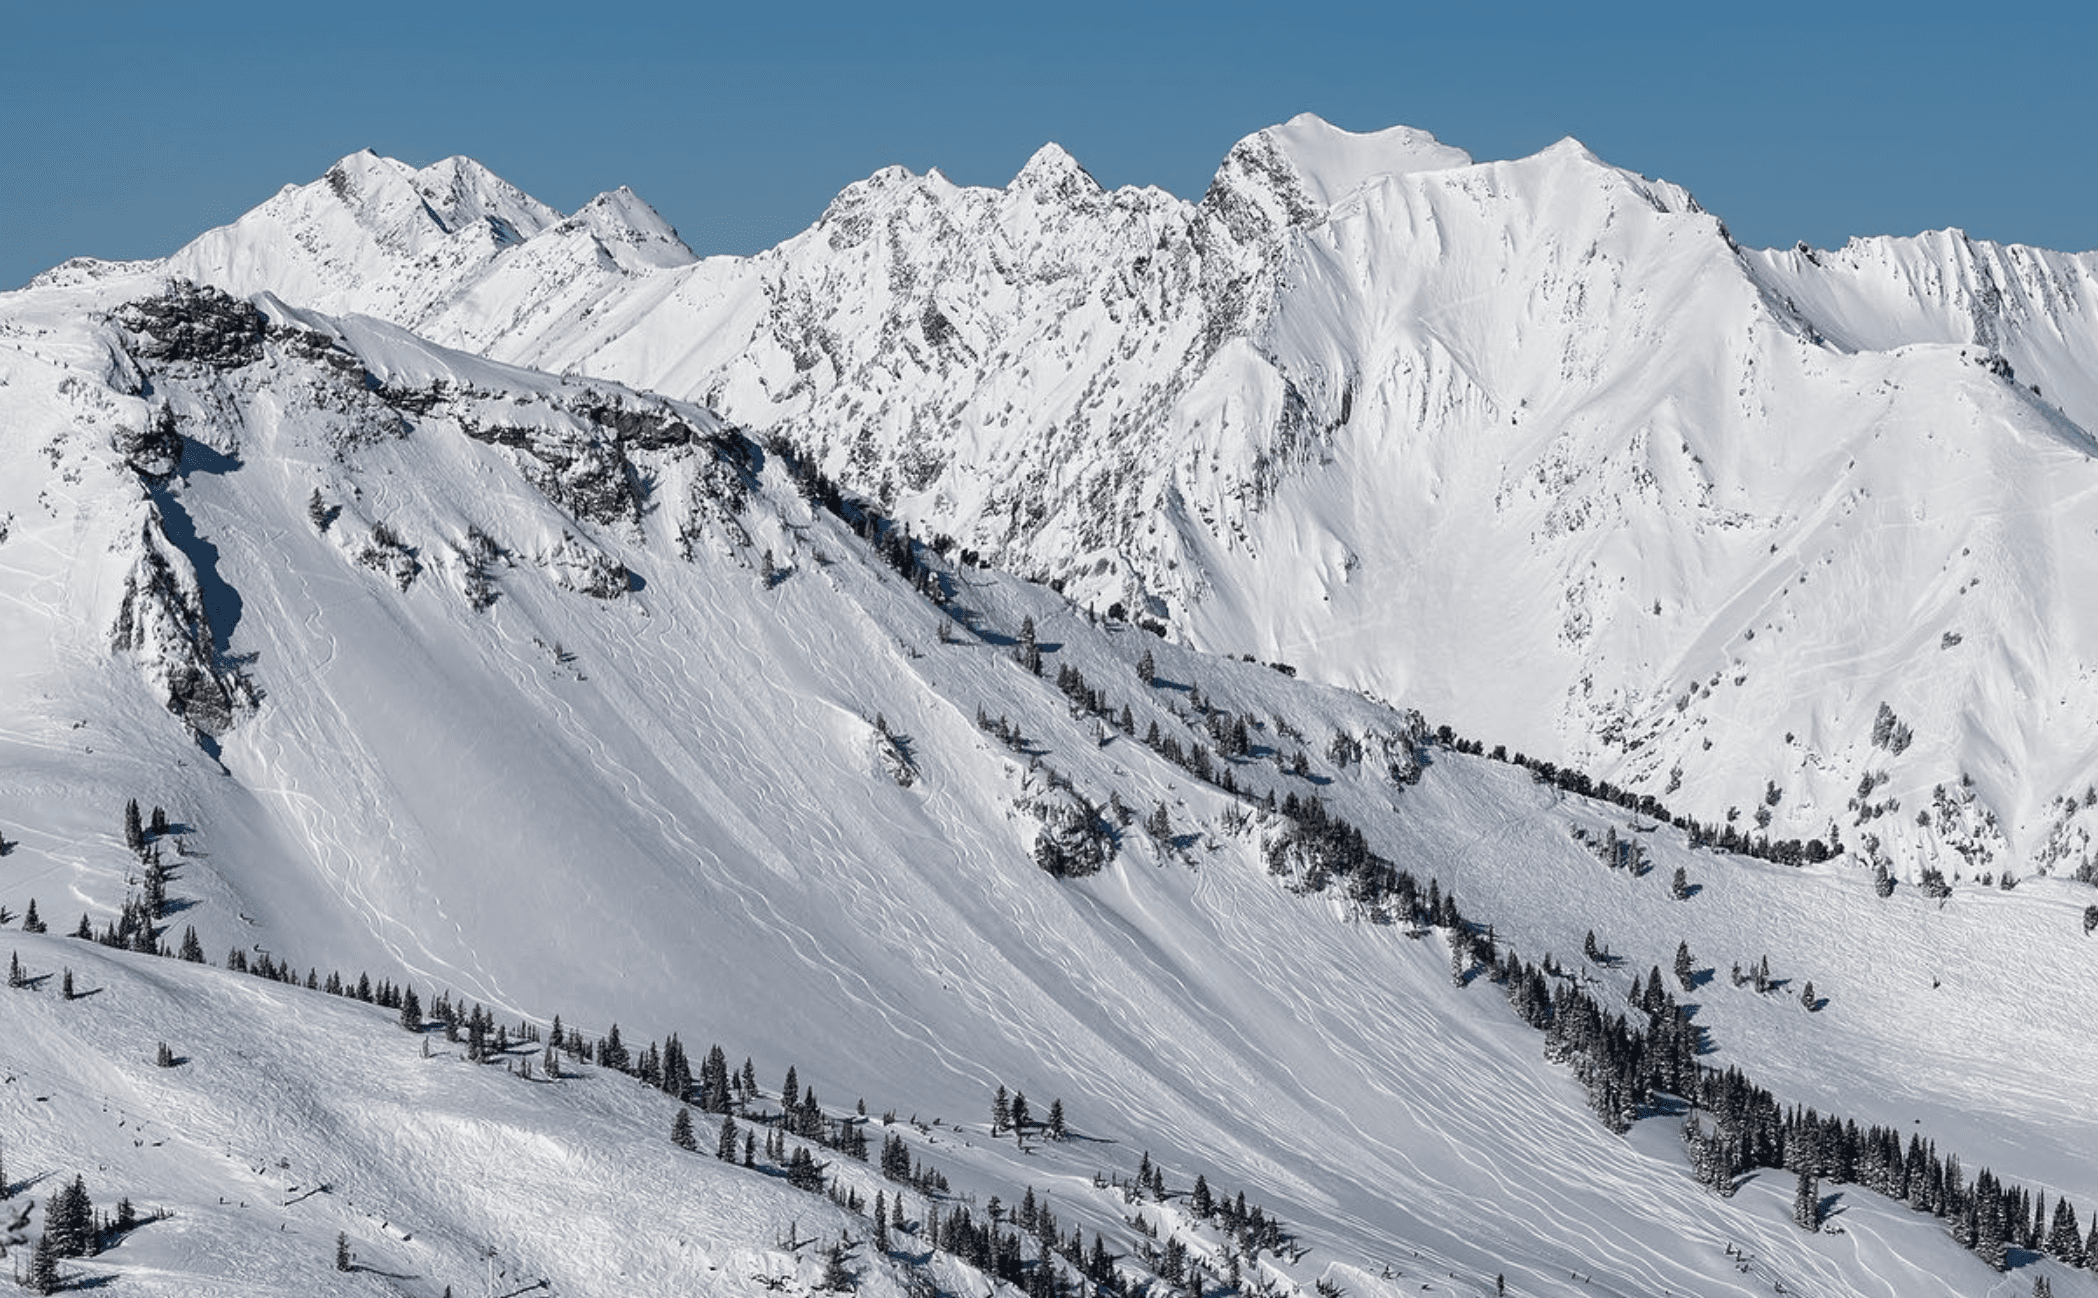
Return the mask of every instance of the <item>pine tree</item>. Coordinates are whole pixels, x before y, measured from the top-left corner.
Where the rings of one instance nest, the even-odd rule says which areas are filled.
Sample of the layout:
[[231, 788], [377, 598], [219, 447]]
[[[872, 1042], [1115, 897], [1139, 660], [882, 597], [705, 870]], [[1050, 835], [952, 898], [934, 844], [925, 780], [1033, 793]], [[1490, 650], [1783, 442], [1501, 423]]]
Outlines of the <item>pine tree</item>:
[[1685, 868], [1679, 865], [1674, 870], [1670, 889], [1672, 898], [1679, 901], [1688, 899], [1690, 895], [1686, 872]]
[[398, 1022], [403, 1029], [412, 1033], [420, 1033], [424, 1030], [425, 1022], [420, 1003], [414, 988], [410, 987], [405, 990], [402, 998]]
[[1047, 1117], [1047, 1131], [1052, 1140], [1061, 1141], [1066, 1138], [1067, 1132], [1064, 1113], [1060, 1098], [1053, 1098]]
[[1022, 1133], [1031, 1123], [1031, 1113], [1024, 1092], [1016, 1092], [1012, 1099], [1010, 1112], [1011, 1124], [1016, 1133]]
[[996, 1136], [1000, 1134], [1011, 1124], [1012, 1115], [1009, 1097], [1006, 1089], [1001, 1083], [996, 1090], [993, 1105], [991, 1135]]
[[352, 1269], [352, 1256], [346, 1232], [338, 1232], [335, 1254], [335, 1269], [340, 1272], [346, 1272]]
[[1146, 821], [1145, 828], [1148, 835], [1158, 842], [1169, 843], [1172, 837], [1172, 830], [1170, 816], [1167, 809], [1163, 803], [1157, 803]]
[[724, 1113], [717, 1142], [716, 1156], [719, 1161], [732, 1162], [736, 1160], [738, 1129], [733, 1117]]
[[66, 967], [62, 974], [62, 999], [69, 1001], [75, 998], [75, 991], [73, 975], [70, 967]]
[[26, 985], [27, 979], [20, 962], [18, 951], [11, 954], [10, 970], [8, 982], [10, 987], [19, 989]]
[[144, 829], [138, 804], [135, 798], [127, 800], [124, 812], [123, 831], [126, 844], [134, 853], [142, 851], [145, 845]]
[[1803, 1164], [1797, 1172], [1793, 1217], [1796, 1224], [1810, 1232], [1819, 1230], [1821, 1222], [1817, 1179], [1809, 1168]]
[[157, 805], [152, 809], [147, 826], [148, 832], [157, 837], [165, 836], [171, 831], [164, 807]]
[[45, 1209], [45, 1232], [55, 1253], [62, 1258], [77, 1258], [86, 1256], [94, 1250], [93, 1208], [82, 1177], [77, 1174], [71, 1183], [62, 1185], [47, 1201]]
[[1680, 941], [1674, 964], [1674, 974], [1679, 984], [1686, 992], [1693, 989], [1694, 971], [1694, 962], [1686, 941]]
[[155, 1063], [157, 1067], [170, 1068], [177, 1066], [177, 1059], [171, 1048], [165, 1041], [157, 1043]]
[[834, 1243], [827, 1249], [825, 1269], [820, 1288], [837, 1292], [852, 1291], [856, 1286], [856, 1281], [845, 1263], [842, 1243]]
[[886, 1255], [890, 1248], [890, 1240], [888, 1230], [888, 1208], [885, 1191], [878, 1189], [871, 1216], [873, 1228], [872, 1243], [878, 1253]]
[[678, 1147], [687, 1151], [696, 1152], [698, 1147], [691, 1120], [689, 1108], [680, 1104], [673, 1120], [670, 1136], [671, 1142]]
[[1600, 963], [1602, 958], [1602, 953], [1592, 928], [1585, 933], [1583, 948], [1584, 955], [1589, 961]]
[[1141, 683], [1147, 687], [1153, 686], [1155, 679], [1155, 666], [1151, 650], [1147, 647], [1142, 654], [1136, 667], [1136, 674]]
[[1015, 658], [1024, 669], [1039, 677], [1042, 672], [1042, 663], [1035, 624], [1029, 615], [1024, 617], [1018, 636], [1019, 644], [1015, 651]]
[[34, 1293], [48, 1295], [58, 1292], [62, 1287], [62, 1281], [59, 1271], [59, 1254], [48, 1232], [39, 1236], [32, 1255], [27, 1283], [27, 1287]]
[[1807, 979], [1803, 985], [1801, 996], [1801, 1004], [1810, 1012], [1818, 1011], [1819, 1005], [1812, 981]]
[[329, 510], [317, 486], [311, 493], [307, 506], [307, 512], [310, 520], [317, 530], [326, 532], [330, 519]]
[[39, 917], [36, 900], [32, 897], [27, 904], [24, 915], [22, 925], [23, 931], [27, 933], [41, 934], [47, 931], [47, 924]]
[[2047, 1252], [2070, 1267], [2077, 1267], [2085, 1264], [2085, 1250], [2075, 1211], [2066, 1197], [2056, 1201], [2051, 1225], [2045, 1244]]

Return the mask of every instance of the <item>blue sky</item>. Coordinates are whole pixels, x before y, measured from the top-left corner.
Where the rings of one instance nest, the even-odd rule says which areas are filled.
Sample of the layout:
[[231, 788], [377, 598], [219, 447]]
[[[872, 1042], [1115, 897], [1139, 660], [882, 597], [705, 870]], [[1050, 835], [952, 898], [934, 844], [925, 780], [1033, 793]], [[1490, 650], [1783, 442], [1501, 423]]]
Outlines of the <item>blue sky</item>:
[[700, 252], [754, 252], [811, 223], [837, 189], [883, 165], [936, 166], [963, 183], [1002, 184], [1044, 140], [1062, 142], [1105, 184], [1152, 183], [1195, 198], [1234, 139], [1308, 109], [1355, 131], [1405, 122], [1487, 159], [1522, 155], [1574, 134], [1610, 162], [1686, 185], [1746, 243], [1837, 245], [1851, 235], [1961, 226], [1977, 236], [2076, 250], [2098, 248], [2098, 17], [2087, 4], [1535, 4], [1093, 4], [848, 4], [434, 3], [72, 3], [10, 7], [0, 71], [0, 282], [9, 287], [69, 255], [158, 256], [361, 147], [420, 163], [463, 152], [563, 210], [624, 183], [652, 202]]

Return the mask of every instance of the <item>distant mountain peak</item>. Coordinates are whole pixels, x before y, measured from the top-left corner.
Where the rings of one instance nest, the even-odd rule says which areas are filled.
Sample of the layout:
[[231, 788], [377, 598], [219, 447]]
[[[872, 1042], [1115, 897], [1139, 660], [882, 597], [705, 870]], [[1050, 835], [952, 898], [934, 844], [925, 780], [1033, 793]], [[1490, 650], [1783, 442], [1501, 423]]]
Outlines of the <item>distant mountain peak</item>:
[[1287, 159], [1307, 194], [1325, 208], [1376, 178], [1469, 166], [1474, 161], [1466, 151], [1444, 144], [1427, 131], [1402, 125], [1364, 133], [1350, 132], [1308, 111], [1257, 133]]
[[1096, 195], [1103, 192], [1101, 186], [1069, 152], [1056, 142], [1048, 142], [1038, 149], [1006, 188], [1010, 193], [1030, 193], [1041, 198], [1061, 201]]

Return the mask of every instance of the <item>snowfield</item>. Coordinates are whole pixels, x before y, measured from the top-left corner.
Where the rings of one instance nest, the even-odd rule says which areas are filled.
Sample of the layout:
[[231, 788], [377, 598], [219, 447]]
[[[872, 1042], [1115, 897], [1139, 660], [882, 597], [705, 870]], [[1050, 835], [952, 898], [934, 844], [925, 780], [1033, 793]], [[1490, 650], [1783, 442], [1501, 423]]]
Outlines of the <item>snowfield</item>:
[[[1346, 139], [1302, 119], [1240, 149], [1225, 176], [1264, 177], [1274, 207], [1104, 192], [1045, 150], [1010, 191], [883, 173], [795, 244], [754, 261], [693, 260], [630, 194], [562, 219], [469, 165], [350, 160], [161, 266], [68, 265], [0, 302], [0, 900], [29, 985], [1, 990], [0, 1152], [24, 1271], [49, 1195], [76, 1173], [101, 1208], [170, 1213], [66, 1268], [119, 1294], [812, 1293], [846, 1233], [846, 1266], [870, 1292], [990, 1297], [1002, 1285], [915, 1233], [929, 1211], [1036, 1193], [1064, 1226], [1103, 1236], [1131, 1283], [1168, 1240], [1202, 1264], [1203, 1293], [2003, 1295], [2098, 1292], [2091, 1274], [2015, 1249], [2007, 1275], [1960, 1248], [1945, 1221], [1824, 1181], [1818, 1233], [1795, 1226], [1789, 1174], [1750, 1171], [1730, 1199], [1695, 1180], [1665, 1100], [1623, 1136], [1490, 978], [1453, 979], [1450, 930], [1372, 913], [1289, 854], [1292, 824], [1264, 803], [1313, 798], [1531, 962], [1551, 954], [1613, 1012], [1685, 943], [1707, 1066], [1741, 1068], [1782, 1104], [1896, 1128], [2043, 1196], [2098, 1210], [2098, 947], [2077, 865], [2082, 802], [2017, 802], [2096, 777], [2072, 537], [2088, 504], [2086, 414], [2049, 413], [1947, 341], [1816, 351], [1796, 319], [1736, 356], [1825, 423], [1755, 418], [1781, 444], [1692, 409], [1618, 460], [1627, 494], [1566, 430], [1609, 422], [1567, 408], [1537, 444], [1557, 441], [1568, 482], [1506, 508], [1512, 528], [1565, 524], [1545, 559], [1514, 559], [1488, 525], [1515, 387], [1483, 377], [1487, 337], [1550, 316], [1568, 346], [1593, 337], [1561, 301], [1453, 287], [1486, 253], [1438, 259], [1434, 302], [1337, 287], [1405, 280], [1385, 266], [1419, 241], [1372, 236], [1388, 209], [1455, 242], [1462, 207], [1541, 209], [1506, 227], [1538, 241], [1568, 217], [1539, 173], [1588, 186], [1582, 218], [1663, 249], [1670, 302], [1776, 311], [1680, 190], [1633, 179], [1574, 149], [1478, 165], [1413, 133]], [[1062, 214], [1102, 244], [1071, 249], [1030, 235], [1035, 275], [999, 289], [1042, 328], [1087, 329], [1148, 301], [1164, 358], [1205, 343], [1168, 297], [1080, 292], [1097, 247], [1197, 256], [1194, 221], [1224, 222], [1267, 287], [1184, 390], [1126, 428], [1125, 522], [1166, 532], [1150, 569], [1129, 548], [1036, 553], [1084, 515], [1086, 463], [1053, 474], [1034, 426], [959, 433], [928, 483], [875, 494], [905, 418], [824, 385], [879, 358], [826, 359], [787, 419], [740, 404], [771, 381], [753, 288], [819, 244], [844, 257], [854, 210]], [[116, 951], [69, 934], [82, 913], [98, 932], [142, 886], [127, 799], [171, 821], [161, 941], [195, 928], [210, 964], [279, 962], [485, 1005], [511, 1033], [555, 1018], [638, 1050], [674, 1031], [695, 1060], [717, 1041], [777, 1110], [790, 1064], [832, 1119], [899, 1137], [951, 1187], [906, 1205], [886, 1256], [866, 1214], [715, 1159], [718, 1117], [693, 1113], [698, 1153], [670, 1143], [676, 1101], [612, 1069], [564, 1059], [551, 1080], [536, 1046], [471, 1064], [440, 1027], [411, 1034], [392, 1010], [221, 968]], [[1797, 867], [1717, 853], [1655, 817], [1533, 780], [1530, 770], [1434, 741], [1418, 713], [1668, 801], [1767, 807], [1796, 835], [1839, 819], [1843, 851]], [[1290, 470], [1194, 478], [1189, 464], [1254, 455], [1290, 366], [1345, 334], [1321, 401], [1351, 390], [1349, 417], [1294, 445]], [[976, 337], [957, 303], [913, 325], [976, 353], [944, 362], [1025, 411], [1093, 380], [1013, 341]], [[1561, 686], [1698, 691], [1606, 744], [1566, 721]], [[1536, 593], [1586, 564], [1597, 616], [1581, 656], [1541, 651]], [[1284, 1248], [1232, 1248], [1190, 1205], [1196, 1175], [1282, 1223]], [[990, 1133], [992, 1094], [1061, 1100], [1063, 1141]], [[1034, 521], [998, 537], [933, 503], [1033, 493]], [[1419, 449], [1395, 411], [1429, 391], [1470, 431]], [[1412, 377], [1349, 387], [1341, 363], [1425, 347]], [[874, 1165], [818, 1150], [862, 1208], [897, 1191]], [[1897, 875], [1954, 881], [1942, 902], [1907, 881], [1883, 899], [1862, 836], [1877, 829]], [[896, 303], [802, 304], [871, 342]], [[1266, 502], [1197, 526], [1204, 499], [1265, 481]], [[1637, 843], [1650, 869], [1610, 869], [1577, 836]], [[1861, 769], [1898, 773], [1864, 796], [1899, 809], [1842, 810]], [[869, 498], [828, 509], [811, 464]], [[1940, 439], [1939, 409], [1966, 410], [1987, 433]], [[1847, 496], [1825, 494], [1837, 458], [1868, 466]], [[1161, 754], [1199, 749], [1237, 794]], [[1101, 869], [1060, 878], [1036, 863], [1100, 853]], [[1056, 685], [1066, 671], [1103, 696], [1103, 715]], [[1165, 1199], [1123, 1194], [1148, 1160]], [[1875, 735], [1882, 699], [1915, 741]], [[964, 546], [1063, 587], [963, 560]], [[1713, 360], [1673, 341], [1657, 355], [1693, 368]], [[1772, 990], [1730, 979], [1767, 958]]]

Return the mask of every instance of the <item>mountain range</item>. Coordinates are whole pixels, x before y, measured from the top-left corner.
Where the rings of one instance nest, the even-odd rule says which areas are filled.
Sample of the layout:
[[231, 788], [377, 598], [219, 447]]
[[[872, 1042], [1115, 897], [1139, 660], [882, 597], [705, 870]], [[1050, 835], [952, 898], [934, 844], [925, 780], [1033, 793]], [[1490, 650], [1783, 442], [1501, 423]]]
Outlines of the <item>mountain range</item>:
[[[359, 153], [156, 263], [68, 262], [0, 300], [1, 902], [171, 956], [191, 929], [213, 968], [24, 931], [0, 1135], [22, 1257], [65, 1178], [171, 1210], [74, 1266], [125, 1293], [365, 1293], [515, 1292], [808, 1291], [836, 1282], [825, 1246], [872, 1292], [982, 1294], [1057, 1278], [1032, 1244], [1012, 1269], [920, 1234], [931, 1217], [1039, 1196], [1122, 1258], [1122, 1284], [1274, 1296], [1319, 1293], [1965, 1293], [2093, 1282], [2043, 1239], [1990, 1258], [1959, 1237], [1980, 1169], [2092, 1222], [2097, 970], [2088, 924], [2098, 629], [2087, 615], [2098, 407], [2098, 259], [1931, 235], [1780, 252], [1744, 249], [1682, 189], [1607, 165], [1575, 143], [1488, 164], [1407, 128], [1356, 136], [1306, 116], [1241, 141], [1201, 200], [1102, 187], [1052, 144], [998, 191], [890, 169], [845, 190], [804, 234], [753, 258], [702, 258], [624, 189], [564, 217], [464, 158], [422, 168]], [[1705, 1083], [1621, 1094], [1605, 1046], [1548, 1037], [1503, 957], [1768, 1089], [1776, 1105], [1921, 1138], [1966, 1166], [1898, 1202], [1846, 1179], [1799, 1230], [1791, 1160], [1701, 1188]], [[756, 1057], [766, 1096], [736, 1095], [764, 1158], [717, 1163], [718, 1111], [701, 1107], [697, 1156], [666, 1141], [677, 1098], [623, 1084], [618, 1060], [537, 1050], [557, 1013], [575, 1030]], [[328, 971], [492, 1011], [506, 1048], [468, 1047], [393, 1005], [326, 996]], [[828, 1202], [797, 1189], [777, 1071], [807, 1082], [835, 1177]], [[1001, 1084], [1070, 1114], [1066, 1139], [991, 1129]], [[1197, 1174], [1287, 1223], [1279, 1242], [1195, 1209]], [[941, 1170], [948, 1189], [854, 1165], [854, 1129]], [[875, 1246], [866, 1201], [909, 1189], [904, 1233]], [[170, 818], [134, 840], [120, 813], [132, 799]]]

